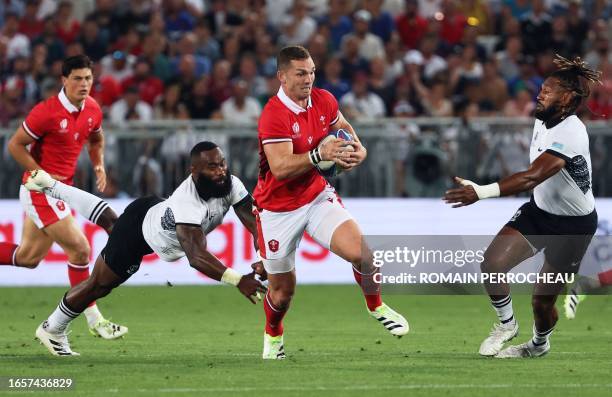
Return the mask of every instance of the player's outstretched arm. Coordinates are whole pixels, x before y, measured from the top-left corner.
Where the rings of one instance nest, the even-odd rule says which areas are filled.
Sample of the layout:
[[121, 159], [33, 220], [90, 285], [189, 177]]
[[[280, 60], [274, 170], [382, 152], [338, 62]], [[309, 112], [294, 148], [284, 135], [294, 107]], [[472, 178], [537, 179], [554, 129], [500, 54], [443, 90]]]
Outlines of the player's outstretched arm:
[[[258, 246], [258, 232], [255, 217], [253, 213], [253, 198], [249, 193], [245, 198], [235, 205], [233, 207], [236, 214], [242, 223], [247, 229], [253, 237], [255, 249], [257, 250]], [[259, 275], [261, 280], [267, 280], [267, 275], [260, 259], [255, 263], [251, 265], [255, 273]]]
[[355, 151], [346, 153], [348, 157], [346, 161], [349, 165], [347, 168], [343, 167], [344, 171], [347, 171], [357, 166], [363, 162], [367, 156], [367, 151], [361, 142], [356, 132], [350, 123], [346, 119], [340, 111], [338, 113], [338, 120], [331, 127], [332, 130], [336, 131], [340, 129], [344, 129], [350, 132], [353, 138]]
[[255, 304], [254, 296], [259, 292], [266, 293], [266, 288], [259, 281], [254, 279], [254, 273], [244, 276], [232, 269], [224, 266], [218, 258], [207, 250], [206, 236], [199, 225], [176, 224], [176, 229], [177, 237], [192, 267], [213, 279], [228, 284], [236, 286], [245, 297]]
[[478, 200], [492, 197], [507, 196], [531, 190], [541, 183], [555, 174], [565, 167], [565, 160], [550, 153], [542, 153], [530, 166], [528, 170], [519, 172], [502, 179], [500, 182], [482, 186], [470, 181], [456, 177], [455, 181], [463, 187], [448, 190], [445, 194], [444, 199], [446, 203], [453, 204], [453, 208], [460, 207], [472, 204]]

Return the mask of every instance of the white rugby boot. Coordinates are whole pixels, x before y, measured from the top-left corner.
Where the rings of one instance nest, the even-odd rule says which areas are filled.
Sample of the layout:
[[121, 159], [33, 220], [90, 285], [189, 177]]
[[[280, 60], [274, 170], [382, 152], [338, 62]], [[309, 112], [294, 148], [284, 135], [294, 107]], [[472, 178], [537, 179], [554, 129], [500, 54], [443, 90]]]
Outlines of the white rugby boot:
[[48, 332], [46, 329], [47, 325], [47, 321], [44, 321], [37, 329], [35, 335], [36, 339], [49, 350], [50, 353], [56, 356], [76, 356], [80, 355], [79, 353], [72, 351], [68, 339], [67, 332], [56, 333]]
[[536, 346], [531, 341], [518, 345], [513, 345], [506, 348], [500, 351], [495, 357], [498, 358], [534, 358], [543, 356], [547, 354], [550, 349], [550, 345], [549, 341], [540, 346]]
[[509, 341], [518, 335], [519, 328], [517, 320], [506, 324], [497, 323], [493, 326], [488, 337], [481, 343], [479, 350], [479, 354], [485, 356], [494, 356], [500, 352], [505, 342]]
[[287, 358], [284, 351], [283, 335], [273, 337], [264, 332], [264, 344], [262, 358], [265, 359], [279, 360]]
[[114, 323], [102, 317], [101, 317], [94, 326], [89, 328], [91, 334], [97, 337], [102, 337], [103, 339], [110, 340], [117, 339], [122, 337], [128, 333], [128, 327], [122, 326]]

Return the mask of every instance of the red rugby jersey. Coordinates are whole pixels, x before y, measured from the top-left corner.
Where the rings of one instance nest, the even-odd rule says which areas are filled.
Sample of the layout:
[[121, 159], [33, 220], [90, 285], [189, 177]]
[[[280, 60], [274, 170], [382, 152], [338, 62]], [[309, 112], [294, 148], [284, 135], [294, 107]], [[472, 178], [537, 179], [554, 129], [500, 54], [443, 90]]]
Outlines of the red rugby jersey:
[[270, 99], [264, 108], [259, 120], [258, 128], [260, 161], [260, 166], [258, 182], [254, 192], [254, 198], [258, 207], [275, 212], [284, 212], [294, 210], [313, 201], [326, 185], [326, 181], [314, 168], [297, 177], [278, 181], [272, 174], [263, 147], [264, 145], [282, 142], [293, 142], [293, 154], [304, 154], [316, 147], [322, 139], [328, 135], [330, 126], [336, 123], [338, 119], [338, 103], [331, 93], [323, 89], [313, 88], [306, 110], [301, 107], [287, 96], [281, 87], [276, 95]]
[[62, 89], [59, 94], [37, 104], [30, 112], [23, 123], [24, 130], [35, 140], [30, 146], [30, 154], [42, 168], [49, 173], [66, 177], [62, 182], [72, 185], [78, 156], [90, 135], [101, 131], [102, 117], [102, 112], [97, 102], [91, 96], [87, 97], [80, 109], [74, 106], [68, 99]]

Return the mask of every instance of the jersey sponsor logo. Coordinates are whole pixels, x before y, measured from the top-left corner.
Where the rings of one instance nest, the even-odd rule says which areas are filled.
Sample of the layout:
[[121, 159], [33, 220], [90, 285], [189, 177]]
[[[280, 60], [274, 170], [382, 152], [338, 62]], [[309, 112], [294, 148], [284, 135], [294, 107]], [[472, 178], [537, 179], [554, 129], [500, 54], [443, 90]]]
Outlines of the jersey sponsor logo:
[[277, 252], [279, 248], [279, 241], [274, 239], [268, 241], [268, 246], [271, 252]]
[[59, 124], [60, 129], [59, 130], [60, 133], [64, 133], [68, 132], [67, 125], [68, 127], [68, 120], [65, 118], [61, 120]]
[[56, 206], [60, 211], [64, 211], [66, 207], [65, 208], [65, 203], [63, 201], [59, 200], [56, 202]]
[[311, 145], [313, 140], [313, 138], [314, 137], [310, 136], [309, 135], [308, 140], [309, 145]]
[[168, 207], [165, 212], [161, 219], [161, 226], [163, 230], [174, 231], [176, 228], [175, 223], [175, 219], [172, 210]]

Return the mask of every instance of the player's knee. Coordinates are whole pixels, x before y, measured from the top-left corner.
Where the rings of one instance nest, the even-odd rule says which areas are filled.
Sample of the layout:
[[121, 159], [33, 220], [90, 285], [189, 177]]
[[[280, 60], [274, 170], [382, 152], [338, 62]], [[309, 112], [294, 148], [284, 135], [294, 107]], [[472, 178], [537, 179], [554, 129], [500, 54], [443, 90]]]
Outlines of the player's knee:
[[40, 259], [36, 258], [20, 258], [16, 260], [15, 266], [20, 267], [22, 267], [32, 269], [37, 268], [40, 263]]
[[44, 256], [38, 255], [33, 255], [32, 253], [24, 252], [24, 250], [18, 249], [15, 259], [15, 266], [33, 269], [39, 265], [42, 260]]
[[90, 257], [90, 249], [89, 245], [85, 242], [86, 243], [81, 243], [77, 245], [68, 252], [69, 261], [72, 263], [82, 264], [83, 263], [89, 263]]
[[487, 255], [481, 263], [480, 267], [482, 273], [496, 273], [501, 271], [505, 266], [505, 259], [498, 257], [488, 257]]
[[280, 310], [286, 310], [289, 306], [293, 297], [294, 293], [294, 287], [288, 287], [286, 288], [281, 288], [270, 292], [270, 297], [274, 306]]

